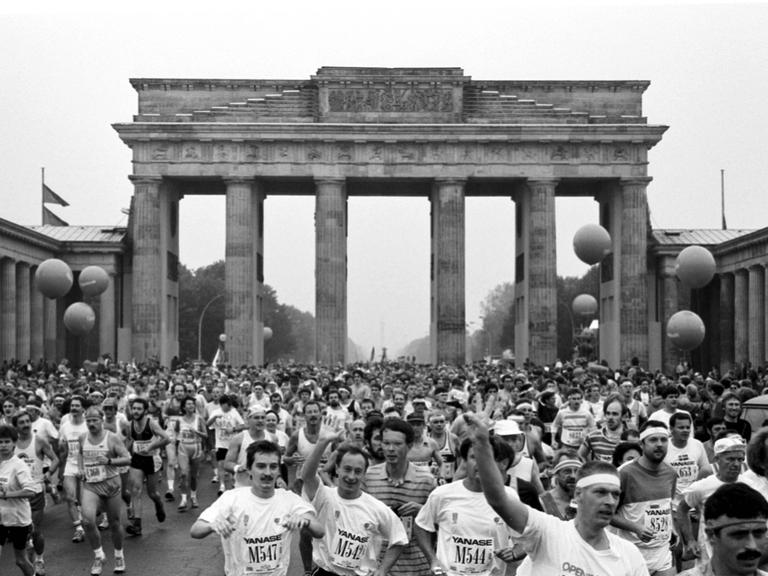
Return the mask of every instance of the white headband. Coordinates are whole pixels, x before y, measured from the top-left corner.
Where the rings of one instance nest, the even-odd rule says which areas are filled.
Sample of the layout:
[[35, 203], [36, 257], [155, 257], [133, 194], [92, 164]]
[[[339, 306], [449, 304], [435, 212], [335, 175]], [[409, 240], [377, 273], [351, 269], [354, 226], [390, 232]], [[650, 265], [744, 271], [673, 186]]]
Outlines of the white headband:
[[577, 481], [576, 488], [585, 488], [597, 484], [609, 484], [620, 489], [620, 481], [618, 476], [608, 473], [599, 473], [583, 477]]
[[641, 432], [639, 438], [641, 441], [645, 439], [650, 436], [657, 435], [661, 435], [665, 437], [669, 437], [669, 432], [667, 428], [659, 427], [649, 427]]

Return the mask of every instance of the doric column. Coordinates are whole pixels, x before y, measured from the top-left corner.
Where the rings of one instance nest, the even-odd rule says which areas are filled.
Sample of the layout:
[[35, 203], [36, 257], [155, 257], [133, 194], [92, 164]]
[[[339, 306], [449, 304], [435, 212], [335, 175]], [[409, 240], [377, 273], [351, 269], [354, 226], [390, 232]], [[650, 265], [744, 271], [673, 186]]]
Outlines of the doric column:
[[134, 231], [133, 236], [132, 297], [132, 352], [137, 361], [161, 355], [161, 341], [163, 337], [162, 322], [162, 312], [164, 301], [162, 272], [164, 255], [161, 239], [161, 178], [143, 177], [131, 177], [134, 187], [133, 218]]
[[734, 361], [738, 367], [747, 362], [749, 358], [749, 326], [748, 322], [749, 302], [749, 286], [748, 271], [745, 269], [736, 270], [734, 285], [734, 300], [735, 304], [734, 323], [734, 350], [735, 354]]
[[345, 361], [347, 338], [347, 197], [344, 179], [316, 180], [316, 208], [315, 217], [316, 239], [316, 261], [315, 274], [316, 288], [316, 360], [322, 364], [331, 364]]
[[258, 212], [260, 205], [258, 188], [254, 180], [240, 179], [229, 179], [226, 183], [226, 251], [225, 274], [226, 306], [225, 319], [226, 345], [229, 361], [232, 365], [252, 364], [260, 364], [263, 358], [261, 349], [257, 349], [260, 341], [256, 336], [256, 331], [259, 325], [256, 302], [260, 295], [259, 282], [257, 278], [259, 224], [260, 218]]
[[31, 336], [30, 332], [31, 322], [30, 267], [28, 263], [24, 262], [18, 262], [16, 269], [16, 355], [19, 361], [24, 362], [30, 359], [30, 352]]
[[116, 312], [115, 289], [115, 276], [111, 273], [109, 277], [109, 282], [106, 289], [99, 297], [99, 314], [97, 319], [99, 328], [99, 354], [110, 354], [113, 360], [117, 359], [116, 340]]
[[31, 298], [30, 323], [30, 331], [31, 335], [30, 348], [30, 355], [33, 361], [37, 361], [45, 357], [44, 346], [44, 301], [45, 297], [39, 291], [37, 286], [36, 271], [36, 266], [30, 270], [30, 294]]
[[621, 180], [622, 211], [621, 216], [620, 290], [620, 319], [621, 363], [628, 363], [632, 358], [637, 357], [641, 366], [648, 366], [648, 307], [647, 263], [648, 209], [646, 191], [649, 179]]
[[516, 285], [515, 290], [516, 312], [515, 346], [516, 356], [520, 363], [528, 358], [536, 364], [553, 364], [557, 357], [556, 217], [555, 208], [555, 198], [556, 180], [529, 180], [526, 187], [515, 196], [516, 208], [516, 223], [519, 228], [516, 252]]
[[765, 321], [766, 315], [764, 286], [765, 288], [764, 271], [763, 266], [753, 266], [748, 269], [749, 279], [748, 325], [749, 339], [748, 351], [749, 361], [754, 369], [762, 365], [765, 360]]
[[0, 262], [0, 360], [10, 360], [16, 358], [16, 261], [9, 258], [4, 258]]
[[676, 276], [674, 268], [674, 259], [665, 257], [661, 272], [662, 292], [662, 312], [661, 316], [663, 349], [663, 361], [662, 366], [665, 374], [673, 374], [678, 363], [681, 357], [680, 351], [666, 335], [666, 325], [670, 317], [675, 313], [681, 309], [679, 305], [679, 282]]
[[766, 264], [763, 271], [764, 283], [763, 290], [764, 312], [764, 345], [763, 354], [767, 363], [768, 361], [768, 264]]
[[44, 358], [48, 361], [59, 361], [64, 349], [59, 349], [59, 342], [58, 338], [59, 328], [58, 324], [59, 320], [59, 301], [54, 299], [45, 298], [43, 302], [43, 330], [44, 336], [43, 340], [44, 350]]
[[734, 350], [735, 304], [735, 275], [732, 273], [725, 273], [720, 276], [719, 311], [719, 322], [718, 327], [720, 342], [720, 372], [724, 374], [733, 367], [735, 358]]
[[439, 179], [434, 182], [431, 200], [431, 228], [432, 232], [431, 281], [431, 354], [433, 363], [448, 363], [460, 366], [466, 362], [465, 278], [465, 211], [464, 180]]

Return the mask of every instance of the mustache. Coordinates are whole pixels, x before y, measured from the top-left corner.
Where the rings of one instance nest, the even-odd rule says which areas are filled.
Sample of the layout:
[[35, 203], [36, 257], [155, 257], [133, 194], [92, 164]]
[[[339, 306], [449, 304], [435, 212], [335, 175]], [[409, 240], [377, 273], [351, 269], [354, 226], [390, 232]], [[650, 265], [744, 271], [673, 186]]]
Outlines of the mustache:
[[736, 555], [736, 560], [746, 560], [746, 561], [759, 559], [762, 555], [760, 551], [751, 549], [740, 553]]

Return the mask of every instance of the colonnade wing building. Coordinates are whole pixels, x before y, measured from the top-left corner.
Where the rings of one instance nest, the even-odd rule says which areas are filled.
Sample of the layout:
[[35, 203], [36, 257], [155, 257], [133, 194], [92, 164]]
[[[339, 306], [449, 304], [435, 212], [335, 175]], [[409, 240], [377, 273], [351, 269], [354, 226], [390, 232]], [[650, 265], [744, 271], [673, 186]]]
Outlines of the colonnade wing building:
[[642, 96], [648, 81], [566, 82], [474, 81], [459, 68], [358, 68], [324, 67], [308, 80], [229, 80], [133, 79], [140, 107], [132, 123], [114, 125], [122, 140], [133, 149], [134, 208], [132, 350], [137, 357], [158, 353], [164, 362], [177, 352], [178, 336], [174, 329], [179, 294], [172, 274], [178, 255], [177, 217], [180, 198], [192, 194], [226, 195], [226, 330], [229, 359], [236, 364], [262, 361], [262, 312], [264, 199], [270, 195], [301, 194], [316, 197], [316, 359], [324, 364], [344, 361], [347, 338], [347, 199], [353, 195], [424, 196], [431, 201], [431, 270], [431, 320], [432, 362], [462, 363], [465, 358], [465, 197], [502, 194], [515, 202], [516, 356], [547, 364], [556, 360], [556, 195], [589, 196], [599, 201], [602, 224], [612, 233], [613, 247], [601, 288], [601, 354], [614, 365], [633, 356], [647, 363], [649, 351], [647, 220], [648, 150], [659, 141], [666, 127], [648, 124], [642, 113]]
[[474, 81], [459, 68], [358, 68], [324, 67], [305, 80], [131, 79], [138, 96], [138, 113], [131, 122], [113, 125], [123, 142], [132, 149], [134, 195], [118, 295], [114, 307], [115, 352], [138, 360], [157, 356], [166, 366], [178, 352], [178, 221], [184, 195], [213, 194], [226, 196], [226, 328], [229, 359], [234, 365], [263, 362], [263, 312], [265, 199], [272, 195], [307, 195], [315, 198], [316, 359], [326, 364], [344, 361], [347, 342], [347, 199], [354, 195], [421, 196], [431, 201], [430, 268], [431, 362], [465, 362], [465, 198], [469, 196], [505, 196], [515, 205], [509, 240], [516, 247], [499, 255], [515, 259], [515, 358], [550, 364], [556, 360], [556, 237], [555, 196], [589, 196], [599, 203], [600, 222], [612, 235], [612, 252], [601, 262], [599, 355], [615, 367], [636, 358], [650, 368], [673, 366], [680, 357], [667, 341], [662, 326], [677, 307], [698, 306], [717, 316], [735, 310], [732, 325], [716, 324], [733, 336], [714, 335], [709, 315], [706, 349], [727, 364], [738, 362], [745, 333], [751, 350], [765, 359], [765, 325], [743, 332], [742, 321], [752, 326], [752, 307], [742, 319], [744, 274], [735, 270], [745, 253], [755, 260], [746, 276], [756, 313], [765, 309], [766, 230], [748, 234], [732, 231], [709, 242], [726, 277], [688, 298], [669, 272], [676, 252], [701, 238], [680, 238], [650, 229], [647, 198], [649, 149], [659, 142], [667, 127], [648, 123], [641, 106], [647, 81]]

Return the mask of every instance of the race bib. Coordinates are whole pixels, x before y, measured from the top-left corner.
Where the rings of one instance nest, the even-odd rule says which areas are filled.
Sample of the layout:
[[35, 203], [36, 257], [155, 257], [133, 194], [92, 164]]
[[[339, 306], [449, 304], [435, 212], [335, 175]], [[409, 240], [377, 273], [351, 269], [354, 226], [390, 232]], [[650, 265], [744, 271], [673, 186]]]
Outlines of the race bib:
[[133, 442], [133, 448], [135, 453], [143, 455], [149, 455], [149, 447], [152, 441], [150, 440], [142, 440], [140, 441], [138, 440]]
[[453, 549], [453, 557], [450, 565], [450, 569], [461, 574], [476, 574], [485, 573], [489, 571], [492, 565], [494, 557], [494, 542], [492, 538], [485, 539], [481, 539], [457, 536], [454, 535], [449, 537], [451, 542], [450, 543], [449, 549]]
[[354, 570], [360, 566], [362, 560], [366, 555], [369, 542], [369, 536], [352, 533], [337, 527], [332, 549], [332, 564], [339, 567]]
[[196, 433], [191, 429], [185, 428], [181, 430], [181, 441], [187, 443], [193, 443], [197, 441]]
[[106, 467], [103, 465], [85, 465], [85, 482], [91, 483], [100, 482], [106, 480]]
[[440, 470], [440, 475], [444, 478], [448, 480], [453, 478], [454, 472], [454, 462], [449, 462], [443, 461]]
[[408, 536], [409, 542], [412, 538], [413, 524], [413, 516], [406, 516], [400, 518]]
[[581, 443], [583, 435], [583, 429], [567, 428], [563, 428], [561, 436], [561, 443], [571, 446], [579, 446]]
[[79, 440], [75, 439], [67, 439], [68, 453], [68, 460], [75, 460], [77, 455], [80, 450], [80, 444]]
[[283, 544], [281, 535], [273, 536], [272, 537], [247, 539], [254, 542], [247, 542], [247, 562], [245, 566], [245, 574], [261, 574], [274, 572], [281, 568], [281, 560], [283, 556]]
[[669, 541], [671, 528], [670, 524], [671, 520], [671, 509], [669, 504], [662, 505], [660, 504], [651, 504], [645, 509], [644, 520], [644, 526], [649, 529], [654, 533], [653, 542], [664, 542]]

